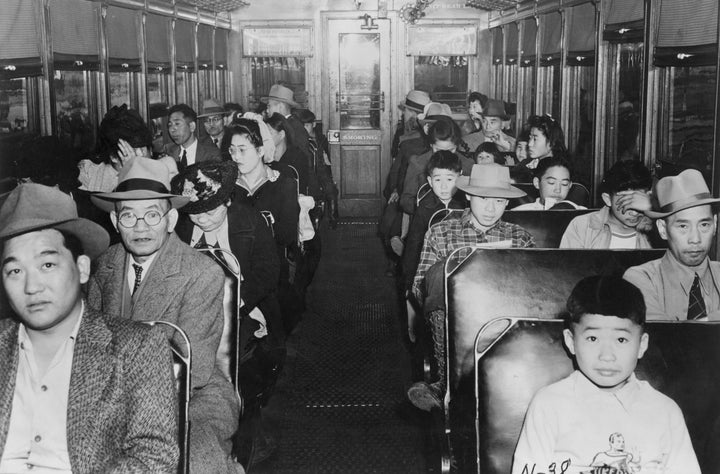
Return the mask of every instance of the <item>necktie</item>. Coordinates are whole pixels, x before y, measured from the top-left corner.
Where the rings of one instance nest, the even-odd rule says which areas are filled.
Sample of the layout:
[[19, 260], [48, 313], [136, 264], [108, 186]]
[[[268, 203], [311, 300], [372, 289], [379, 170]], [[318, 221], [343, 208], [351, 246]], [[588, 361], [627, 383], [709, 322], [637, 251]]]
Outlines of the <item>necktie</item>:
[[183, 149], [183, 151], [180, 164], [180, 170], [182, 170], [186, 168], [188, 164], [187, 159], [187, 153], [185, 149]]
[[132, 266], [135, 272], [135, 279], [134, 286], [132, 292], [133, 296], [141, 284], [142, 278], [143, 267], [139, 265], [137, 265], [133, 263]]
[[214, 138], [212, 139], [214, 144], [219, 147], [218, 143], [218, 139], [216, 138]]
[[702, 293], [699, 274], [695, 273], [695, 277], [693, 281], [691, 289], [689, 293], [689, 300], [687, 316], [687, 320], [695, 320], [707, 317], [705, 304]]

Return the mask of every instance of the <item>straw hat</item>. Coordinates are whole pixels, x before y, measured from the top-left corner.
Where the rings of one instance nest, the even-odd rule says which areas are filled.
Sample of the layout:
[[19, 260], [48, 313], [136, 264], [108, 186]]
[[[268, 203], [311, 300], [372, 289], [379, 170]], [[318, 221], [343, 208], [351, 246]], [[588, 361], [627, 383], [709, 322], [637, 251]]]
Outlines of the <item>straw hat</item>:
[[114, 211], [114, 202], [124, 200], [165, 199], [169, 199], [173, 208], [179, 208], [185, 205], [191, 199], [170, 193], [170, 182], [168, 166], [159, 161], [142, 157], [136, 157], [126, 163], [120, 171], [118, 184], [114, 191], [109, 193], [99, 193], [91, 196], [91, 201], [98, 207], [107, 212]]
[[225, 115], [227, 112], [216, 100], [212, 99], [206, 99], [203, 103], [202, 113], [198, 115], [198, 118], [206, 117], [216, 115]]
[[26, 233], [50, 228], [63, 231], [75, 236], [81, 241], [85, 254], [92, 259], [97, 257], [109, 247], [109, 234], [99, 225], [87, 219], [78, 217], [76, 204], [69, 195], [55, 188], [33, 183], [25, 183], [18, 186], [8, 194], [0, 210], [0, 240], [6, 240]]
[[493, 163], [491, 164], [479, 164], [473, 165], [470, 176], [461, 176], [457, 178], [456, 185], [458, 189], [462, 190], [470, 195], [485, 197], [500, 198], [516, 198], [526, 196], [525, 192], [511, 185], [509, 170], [507, 167]]
[[406, 96], [405, 101], [400, 103], [398, 106], [401, 109], [408, 109], [413, 110], [419, 113], [424, 111], [424, 106], [431, 102], [430, 96], [426, 92], [418, 90], [411, 90]]
[[664, 177], [656, 183], [654, 194], [657, 200], [659, 207], [658, 211], [646, 211], [645, 214], [652, 218], [663, 218], [682, 210], [697, 206], [715, 204], [720, 203], [720, 198], [714, 198], [710, 192], [708, 187], [700, 171], [691, 169], [680, 172], [677, 176]]
[[190, 201], [182, 208], [182, 212], [188, 214], [198, 214], [210, 211], [226, 203], [231, 199], [238, 174], [237, 165], [231, 161], [220, 162], [210, 161], [204, 161], [187, 167], [178, 175], [172, 178], [171, 189], [173, 193], [187, 197]]
[[267, 97], [262, 97], [261, 100], [263, 103], [267, 103], [271, 99], [275, 100], [289, 104], [293, 108], [299, 108], [300, 106], [298, 103], [294, 101], [294, 94], [292, 90], [286, 87], [279, 84], [274, 84], [271, 88], [269, 93]]

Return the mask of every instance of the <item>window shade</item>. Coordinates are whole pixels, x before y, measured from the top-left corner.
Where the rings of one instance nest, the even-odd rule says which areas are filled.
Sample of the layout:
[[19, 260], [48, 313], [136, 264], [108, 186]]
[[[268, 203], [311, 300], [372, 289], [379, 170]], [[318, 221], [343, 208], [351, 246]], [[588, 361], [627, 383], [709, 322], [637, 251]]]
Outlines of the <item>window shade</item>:
[[222, 69], [227, 67], [227, 48], [228, 38], [230, 31], [228, 30], [218, 28], [215, 32], [215, 61], [216, 67]]
[[98, 25], [100, 4], [83, 0], [53, 0], [50, 4], [50, 15], [52, 46], [55, 68], [59, 70], [70, 69], [97, 70], [99, 62], [99, 44]]
[[195, 44], [195, 24], [189, 21], [180, 20], [176, 20], [174, 33], [175, 47], [175, 58], [178, 69], [182, 71], [189, 72], [194, 70]]
[[558, 64], [560, 59], [562, 25], [560, 13], [551, 13], [540, 16], [541, 40], [541, 65]]
[[503, 32], [501, 27], [497, 27], [492, 29], [493, 53], [493, 64], [501, 64], [503, 57]]
[[534, 17], [526, 19], [522, 22], [523, 32], [522, 48], [520, 61], [522, 66], [527, 67], [531, 67], [535, 66], [536, 56], [537, 28], [536, 20]]
[[212, 68], [213, 52], [213, 27], [205, 24], [200, 24], [198, 27], [197, 37], [198, 47], [198, 67], [201, 69], [208, 69]]
[[153, 72], [161, 72], [170, 73], [171, 67], [170, 40], [170, 19], [163, 16], [152, 14], [147, 14], [145, 23], [148, 69]]
[[138, 43], [141, 39], [138, 26], [139, 18], [139, 12], [127, 9], [110, 6], [107, 9], [107, 13], [105, 22], [108, 48], [109, 63], [111, 71], [141, 71], [140, 50]]
[[643, 41], [644, 35], [644, 2], [640, 0], [610, 0], [607, 4], [607, 9], [608, 13], [605, 22], [603, 34], [603, 39], [607, 41], [616, 42], [639, 42]]
[[660, 5], [658, 35], [654, 55], [654, 63], [658, 66], [696, 66], [717, 64], [718, 0], [663, 0]]
[[6, 0], [3, 4], [3, 13], [0, 17], [0, 54], [0, 78], [8, 78], [42, 74], [42, 62], [38, 46], [39, 40], [34, 12], [33, 2], [25, 0]]
[[519, 44], [518, 42], [519, 38], [519, 27], [517, 23], [508, 23], [505, 27], [507, 37], [506, 44], [506, 64], [511, 64], [509, 65], [517, 64]]
[[593, 65], [595, 52], [596, 16], [596, 11], [592, 3], [586, 3], [568, 9], [568, 14], [567, 18], [569, 25], [568, 51], [567, 56], [568, 64], [575, 65]]

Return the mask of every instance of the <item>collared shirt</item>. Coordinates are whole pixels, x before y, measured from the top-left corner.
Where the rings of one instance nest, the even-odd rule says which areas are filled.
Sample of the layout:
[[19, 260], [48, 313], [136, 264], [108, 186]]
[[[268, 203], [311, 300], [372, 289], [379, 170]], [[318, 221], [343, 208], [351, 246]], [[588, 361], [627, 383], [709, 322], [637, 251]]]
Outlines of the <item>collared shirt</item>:
[[211, 247], [215, 247], [217, 242], [219, 248], [222, 248], [227, 250], [231, 250], [230, 247], [228, 234], [229, 230], [227, 216], [218, 228], [211, 232], [204, 232], [199, 226], [195, 225], [193, 228], [193, 232], [190, 245], [194, 247], [201, 239], [204, 234], [207, 245]]
[[[425, 274], [430, 267], [437, 262], [445, 259], [454, 251], [461, 248], [491, 243], [503, 248], [526, 248], [535, 246], [533, 238], [529, 232], [517, 225], [498, 220], [494, 226], [486, 231], [476, 228], [470, 209], [466, 209], [460, 218], [446, 220], [430, 227], [426, 234], [417, 271], [413, 282], [412, 291], [418, 302], [423, 302], [423, 294], [422, 287]], [[473, 249], [469, 248], [459, 254], [459, 258], [467, 256]]]
[[549, 199], [549, 197], [543, 205], [540, 201], [540, 198], [536, 198], [535, 202], [523, 204], [516, 207], [512, 208], [513, 211], [528, 210], [549, 210], [554, 206], [558, 204], [567, 204], [577, 209], [587, 209], [586, 207], [578, 205], [571, 201], [567, 200], [558, 201], [554, 199]]
[[144, 281], [151, 266], [151, 265], [157, 255], [157, 251], [149, 257], [144, 263], [140, 263], [136, 262], [132, 256], [129, 256], [129, 263], [127, 266], [127, 281], [131, 291], [134, 287], [135, 283], [136, 275], [134, 268], [132, 264], [138, 265], [143, 268], [141, 275], [141, 282]]
[[35, 350], [23, 324], [19, 326], [18, 336], [19, 358], [7, 439], [0, 465], [0, 473], [72, 473], [67, 443], [67, 416], [69, 391], [75, 342], [84, 310], [83, 302], [80, 315], [68, 338], [57, 351], [44, 374], [40, 373], [36, 363]]
[[681, 410], [673, 400], [656, 390], [647, 382], [639, 380], [632, 374], [626, 385], [614, 392], [602, 391], [577, 370], [569, 376], [538, 391], [530, 404], [515, 453], [512, 474], [521, 474], [527, 466], [527, 472], [548, 472], [550, 464], [555, 463], [557, 472], [572, 474], [591, 471], [595, 467], [606, 465], [616, 468], [620, 472], [662, 473], [667, 474], [699, 474], [700, 470]]
[[181, 159], [184, 151], [186, 152], [187, 162], [188, 167], [189, 166], [196, 163], [196, 156], [198, 144], [198, 140], [194, 139], [192, 144], [186, 148], [181, 146], [179, 155]]
[[[570, 222], [561, 239], [560, 248], [595, 249], [605, 249], [610, 248], [612, 236], [612, 230], [609, 223], [610, 215], [610, 209], [607, 205], [597, 211], [589, 213], [576, 217]], [[634, 248], [643, 249], [649, 249], [651, 246], [646, 234], [642, 232], [637, 232]]]

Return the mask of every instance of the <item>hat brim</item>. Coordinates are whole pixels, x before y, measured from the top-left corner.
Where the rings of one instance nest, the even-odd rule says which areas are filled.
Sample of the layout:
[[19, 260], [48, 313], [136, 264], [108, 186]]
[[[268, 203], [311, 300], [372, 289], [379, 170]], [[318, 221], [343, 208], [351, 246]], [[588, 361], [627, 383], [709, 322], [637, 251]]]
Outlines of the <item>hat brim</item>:
[[461, 190], [470, 195], [485, 197], [511, 199], [527, 196], [525, 192], [513, 186], [503, 187], [492, 187], [478, 186], [470, 184], [470, 177], [460, 176], [456, 182], [456, 187]]
[[209, 117], [209, 116], [220, 115], [226, 115], [228, 112], [223, 109], [217, 110], [219, 111], [206, 112], [202, 114], [197, 115], [198, 118]]
[[113, 204], [117, 201], [128, 200], [168, 199], [169, 198], [172, 208], [180, 209], [190, 201], [190, 197], [179, 196], [174, 194], [162, 193], [146, 190], [132, 190], [131, 191], [104, 193], [98, 193], [91, 196], [91, 202], [99, 208], [106, 212], [111, 212], [115, 209]]
[[73, 235], [79, 239], [83, 246], [84, 254], [93, 259], [97, 258], [100, 255], [108, 248], [110, 242], [110, 238], [107, 231], [100, 225], [90, 220], [83, 218], [75, 218], [65, 221], [60, 221], [34, 220], [25, 222], [21, 221], [16, 225], [4, 228], [0, 233], [0, 240], [5, 240], [31, 232], [47, 229], [56, 229]]
[[401, 110], [408, 109], [414, 111], [418, 113], [422, 113], [423, 111], [423, 109], [421, 109], [408, 105], [404, 102], [400, 102], [399, 104], [398, 102], [398, 108]]
[[483, 114], [484, 117], [493, 117], [498, 118], [504, 121], [509, 120], [511, 116], [507, 115], [495, 115]]
[[282, 98], [278, 97], [271, 96], [267, 97], [263, 97], [259, 100], [266, 104], [267, 104], [270, 99], [277, 100], [275, 101], [283, 102], [289, 105], [294, 108], [301, 108], [300, 104], [296, 102]]
[[714, 208], [713, 212], [717, 212], [720, 208], [720, 198], [705, 198], [681, 206], [668, 212], [658, 212], [650, 210], [644, 212], [645, 215], [649, 217], [654, 219], [663, 218], [689, 208], [705, 205], [712, 205]]

